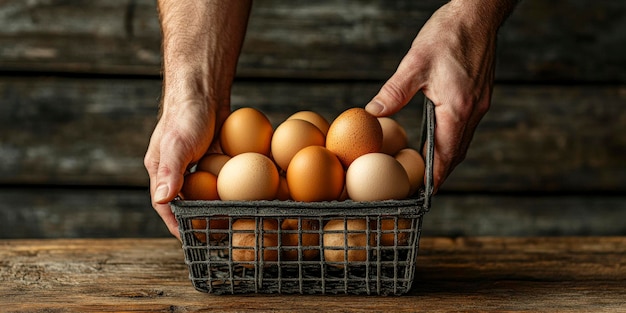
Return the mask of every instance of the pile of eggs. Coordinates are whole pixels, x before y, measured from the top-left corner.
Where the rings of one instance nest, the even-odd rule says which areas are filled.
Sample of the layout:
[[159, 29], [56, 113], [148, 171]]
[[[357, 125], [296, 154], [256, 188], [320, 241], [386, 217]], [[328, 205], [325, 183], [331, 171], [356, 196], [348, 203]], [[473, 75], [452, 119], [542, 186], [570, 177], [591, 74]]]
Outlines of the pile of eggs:
[[[192, 172], [185, 176], [180, 196], [183, 200], [290, 200], [304, 202], [333, 201], [374, 201], [408, 198], [423, 185], [425, 167], [421, 153], [408, 147], [406, 131], [393, 118], [376, 118], [361, 108], [352, 108], [343, 112], [330, 124], [320, 115], [311, 111], [301, 111], [290, 116], [274, 129], [268, 118], [261, 112], [253, 108], [241, 108], [231, 113], [222, 125], [219, 137], [222, 153], [208, 154], [199, 161]], [[253, 260], [277, 261], [280, 252], [283, 260], [299, 260], [298, 249], [303, 249], [301, 256], [305, 261], [315, 259], [323, 250], [324, 260], [333, 262], [354, 261], [366, 261], [366, 245], [405, 245], [412, 222], [406, 219], [382, 219], [380, 238], [376, 239], [373, 231], [367, 239], [367, 228], [377, 229], [378, 225], [368, 225], [365, 219], [329, 220], [322, 225], [317, 220], [303, 219], [284, 219], [279, 226], [279, 220], [265, 218], [260, 226], [255, 219], [241, 218], [232, 222], [232, 261], [248, 263], [243, 266], [251, 266]], [[217, 218], [210, 220], [210, 229], [229, 229], [229, 218]], [[207, 229], [206, 219], [193, 219], [193, 229]], [[228, 235], [224, 232], [210, 233], [211, 240], [223, 241]], [[196, 237], [203, 242], [207, 240], [205, 232], [196, 232]], [[278, 229], [282, 229], [281, 240], [283, 249], [278, 248]], [[257, 238], [253, 230], [263, 228], [263, 235]], [[323, 228], [323, 239], [319, 232], [319, 228]], [[261, 249], [254, 248], [257, 242]], [[351, 249], [345, 249], [346, 243]]]
[[268, 118], [259, 110], [247, 106], [232, 112], [222, 125], [219, 135], [220, 145], [223, 153], [208, 154], [199, 161], [192, 172], [185, 176], [180, 196], [184, 200], [289, 200], [306, 202], [351, 200], [356, 201], [373, 201], [408, 198], [423, 185], [424, 171], [424, 160], [419, 152], [409, 147], [406, 132], [399, 123], [388, 117], [377, 118], [361, 108], [351, 108], [341, 113], [330, 123], [321, 115], [311, 111], [301, 111], [290, 116], [274, 129]]

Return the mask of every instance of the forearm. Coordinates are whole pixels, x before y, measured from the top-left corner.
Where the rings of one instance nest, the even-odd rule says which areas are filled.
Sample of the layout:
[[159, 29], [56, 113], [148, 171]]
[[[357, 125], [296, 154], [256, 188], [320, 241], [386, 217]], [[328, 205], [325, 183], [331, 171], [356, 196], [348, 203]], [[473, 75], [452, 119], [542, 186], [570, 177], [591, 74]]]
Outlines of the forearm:
[[230, 88], [235, 75], [237, 62], [245, 34], [251, 1], [245, 0], [230, 1], [214, 0], [195, 1], [159, 0], [158, 6], [162, 32], [163, 66], [164, 85], [163, 90], [163, 110], [183, 102], [200, 102], [217, 106], [226, 104], [217, 102], [227, 102], [230, 96]]

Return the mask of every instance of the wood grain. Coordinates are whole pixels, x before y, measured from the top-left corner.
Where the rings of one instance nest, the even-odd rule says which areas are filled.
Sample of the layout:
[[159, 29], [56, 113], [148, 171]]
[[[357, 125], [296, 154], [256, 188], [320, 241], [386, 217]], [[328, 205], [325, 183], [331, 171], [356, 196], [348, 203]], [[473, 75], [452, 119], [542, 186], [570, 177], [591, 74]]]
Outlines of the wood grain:
[[[398, 1], [356, 0], [346, 1], [328, 0], [312, 2], [302, 1], [264, 0], [255, 2], [238, 71], [241, 77], [356, 79], [385, 80], [392, 74], [419, 30], [429, 17], [444, 1]], [[0, 13], [0, 71], [99, 73], [158, 75], [160, 71], [160, 30], [154, 1], [145, 0], [91, 1], [86, 3], [73, 1], [28, 1], [10, 0], [3, 2]], [[496, 79], [511, 81], [545, 81], [626, 82], [624, 49], [626, 38], [624, 33], [626, 5], [620, 1], [600, 0], [552, 1], [548, 4], [539, 0], [523, 1], [500, 31]]]
[[[502, 195], [471, 193], [467, 194], [443, 194], [433, 197], [432, 209], [424, 218], [423, 232], [424, 236], [614, 236], [626, 234], [626, 197], [601, 195]], [[0, 238], [81, 238], [170, 237], [169, 232], [150, 204], [149, 193], [146, 189], [104, 188], [39, 187], [35, 188], [16, 187], [10, 188], [0, 188], [0, 222]]]
[[[142, 79], [99, 79], [17, 77], [0, 79], [0, 152], [0, 184], [47, 184], [123, 186], [147, 186], [147, 174], [143, 166], [143, 158], [156, 118], [158, 98], [160, 94], [160, 80]], [[496, 85], [492, 107], [480, 125], [466, 159], [455, 171], [444, 187], [447, 191], [558, 191], [562, 192], [595, 191], [620, 192], [626, 187], [626, 169], [623, 158], [626, 153], [626, 113], [621, 106], [626, 102], [625, 86], [544, 86]], [[276, 126], [289, 115], [300, 110], [315, 110], [330, 120], [349, 107], [362, 106], [377, 93], [380, 84], [365, 82], [335, 82], [237, 81], [233, 89], [232, 107], [252, 106], [263, 111]], [[421, 117], [422, 98], [418, 95], [404, 110], [394, 116], [406, 129], [413, 147], [418, 142]]]
[[329, 312], [463, 312], [618, 312], [626, 307], [626, 265], [623, 256], [626, 251], [626, 239], [622, 237], [500, 238], [450, 238], [432, 237], [422, 238], [414, 288], [408, 295], [398, 297], [350, 296], [214, 296], [195, 291], [188, 280], [180, 244], [173, 239], [42, 240], [0, 240], [0, 292], [6, 312], [143, 312], [147, 311], [192, 312], [219, 311], [227, 312], [258, 311], [287, 312], [317, 312], [321, 310]]

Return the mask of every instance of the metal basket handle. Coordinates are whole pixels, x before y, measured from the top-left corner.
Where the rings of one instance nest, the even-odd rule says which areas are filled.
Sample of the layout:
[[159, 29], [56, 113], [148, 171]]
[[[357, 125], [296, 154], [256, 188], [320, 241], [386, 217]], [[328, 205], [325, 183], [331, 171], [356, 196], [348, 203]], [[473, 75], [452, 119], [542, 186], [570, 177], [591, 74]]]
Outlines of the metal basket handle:
[[425, 191], [424, 210], [429, 211], [434, 187], [433, 184], [433, 171], [434, 149], [434, 134], [436, 122], [435, 115], [435, 105], [428, 97], [424, 97], [424, 103], [422, 125], [420, 145], [422, 147], [427, 144], [425, 152], [425, 172], [426, 176], [425, 187]]

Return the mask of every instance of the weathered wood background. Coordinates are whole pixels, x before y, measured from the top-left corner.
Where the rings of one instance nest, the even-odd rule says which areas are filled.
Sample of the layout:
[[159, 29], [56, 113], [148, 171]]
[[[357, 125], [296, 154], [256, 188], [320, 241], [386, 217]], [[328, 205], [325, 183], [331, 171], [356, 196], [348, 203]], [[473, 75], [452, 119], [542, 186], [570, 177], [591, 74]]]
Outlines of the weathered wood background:
[[[147, 175], [142, 160], [155, 120], [160, 92], [160, 34], [155, 5], [153, 0], [45, 1], [0, 0], [0, 238], [169, 236], [149, 202]], [[492, 108], [479, 127], [467, 158], [436, 197], [424, 225], [425, 235], [626, 235], [626, 63], [626, 2], [607, 0], [544, 1], [525, 0], [500, 30], [496, 79]], [[232, 97], [233, 108], [251, 105], [264, 111], [275, 124], [296, 110], [313, 109], [331, 119], [349, 106], [364, 106], [394, 70], [422, 25], [444, 1], [403, 1], [349, 0], [301, 1], [257, 0], [254, 5]], [[408, 130], [413, 142], [417, 141], [422, 97], [418, 96], [397, 118]]]

